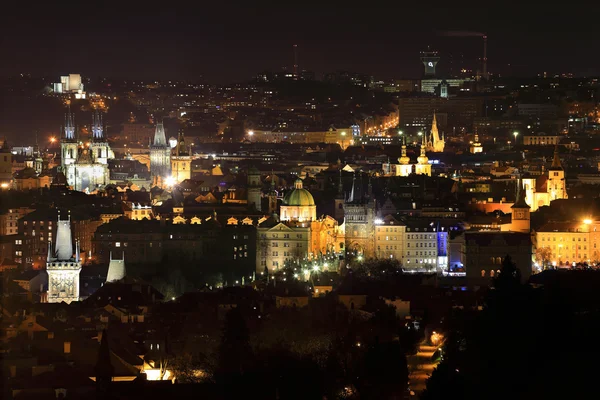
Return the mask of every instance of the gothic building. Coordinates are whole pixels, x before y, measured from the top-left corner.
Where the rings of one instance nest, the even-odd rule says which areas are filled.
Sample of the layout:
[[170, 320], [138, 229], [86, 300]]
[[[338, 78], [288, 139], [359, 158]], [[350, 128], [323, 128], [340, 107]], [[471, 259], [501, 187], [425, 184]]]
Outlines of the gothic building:
[[526, 177], [522, 179], [524, 188], [526, 201], [531, 207], [532, 212], [536, 211], [539, 207], [550, 205], [551, 201], [559, 199], [567, 199], [568, 195], [566, 191], [565, 176], [565, 172], [562, 166], [558, 152], [558, 146], [555, 147], [553, 162], [547, 173], [537, 177]]
[[91, 192], [109, 183], [109, 177], [108, 160], [114, 158], [114, 154], [104, 136], [103, 132], [102, 119], [99, 113], [94, 113], [92, 123], [92, 140], [84, 145], [79, 143], [75, 134], [76, 130], [75, 128], [73, 114], [69, 112], [66, 117], [64, 132], [64, 136], [61, 140], [61, 166], [69, 184], [74, 190]]
[[191, 147], [188, 149], [185, 143], [184, 133], [181, 130], [178, 135], [178, 139], [177, 144], [173, 150], [173, 153], [171, 157], [171, 175], [177, 183], [178, 183], [191, 178], [191, 159], [192, 161]]
[[48, 275], [48, 291], [47, 301], [50, 303], [58, 303], [63, 302], [68, 303], [79, 300], [79, 278], [81, 267], [79, 248], [79, 243], [76, 244], [75, 257], [73, 253], [70, 214], [66, 220], [61, 220], [59, 212], [55, 246], [53, 249], [51, 240], [49, 243], [46, 268]]
[[427, 141], [427, 151], [434, 152], [443, 152], [445, 145], [445, 140], [442, 133], [441, 139], [440, 137], [437, 125], [436, 115], [434, 112], [431, 131], [429, 137]]
[[156, 127], [153, 142], [150, 146], [150, 172], [154, 181], [164, 181], [167, 177], [171, 176], [171, 149], [166, 139], [164, 127], [162, 122], [158, 122]]
[[353, 183], [351, 191], [344, 205], [344, 211], [345, 217], [344, 222], [346, 251], [367, 257], [374, 257], [375, 253], [374, 248], [374, 224], [376, 213], [376, 206], [375, 199], [372, 193], [371, 183], [369, 178], [368, 190], [366, 195], [363, 194], [362, 173], [357, 184], [355, 175], [353, 179]]

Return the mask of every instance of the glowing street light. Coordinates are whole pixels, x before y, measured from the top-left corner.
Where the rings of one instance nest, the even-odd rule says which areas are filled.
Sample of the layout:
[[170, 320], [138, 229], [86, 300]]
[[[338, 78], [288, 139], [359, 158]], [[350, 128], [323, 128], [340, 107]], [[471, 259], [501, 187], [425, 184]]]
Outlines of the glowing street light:
[[56, 141], [56, 138], [55, 137], [51, 137], [50, 140], [50, 141], [53, 145]]
[[518, 131], [514, 131], [513, 134], [513, 135], [515, 139], [514, 142], [516, 146], [517, 143], [517, 137], [519, 134], [519, 132]]
[[402, 130], [398, 130], [398, 134], [401, 135], [403, 135], [403, 131]]
[[248, 134], [249, 136], [253, 136], [254, 135], [254, 131], [250, 130], [249, 129]]
[[592, 220], [590, 219], [584, 219], [583, 223], [587, 225], [591, 225], [592, 224]]
[[176, 179], [172, 176], [170, 176], [165, 179], [165, 184], [170, 187], [171, 186], [172, 186], [176, 183]]

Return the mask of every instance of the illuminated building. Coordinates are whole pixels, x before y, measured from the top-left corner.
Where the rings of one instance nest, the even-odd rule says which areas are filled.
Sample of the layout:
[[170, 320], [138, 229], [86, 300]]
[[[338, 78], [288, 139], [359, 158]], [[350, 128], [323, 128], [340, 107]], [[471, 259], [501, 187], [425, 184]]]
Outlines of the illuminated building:
[[94, 114], [92, 125], [93, 140], [88, 143], [78, 143], [75, 133], [76, 131], [72, 113], [68, 113], [66, 119], [64, 130], [64, 136], [61, 140], [61, 167], [67, 179], [68, 184], [75, 190], [87, 192], [92, 192], [108, 184], [110, 179], [108, 165], [108, 160], [114, 158], [114, 154], [104, 136], [101, 116], [97, 113]]
[[400, 176], [404, 177], [409, 176], [412, 172], [413, 166], [410, 162], [410, 158], [407, 155], [407, 150], [405, 137], [404, 139], [401, 152], [402, 150], [401, 156], [398, 160], [399, 164], [396, 165], [395, 174], [396, 176]]
[[440, 139], [436, 118], [436, 114], [434, 112], [430, 135], [427, 141], [427, 151], [436, 152], [444, 152], [445, 142], [443, 135]]
[[68, 74], [70, 75], [61, 76], [59, 82], [53, 84], [53, 89], [55, 93], [62, 94], [73, 94], [76, 99], [85, 99], [86, 95], [80, 74]]
[[11, 185], [12, 177], [12, 154], [9, 147], [6, 137], [3, 141], [2, 147], [0, 149], [0, 189], [9, 189]]
[[164, 181], [167, 177], [171, 176], [171, 147], [167, 142], [164, 127], [162, 122], [158, 122], [154, 134], [154, 140], [150, 147], [150, 172], [152, 177], [158, 177]]
[[113, 259], [111, 251], [109, 258], [109, 266], [107, 274], [106, 283], [116, 281], [123, 279], [126, 275], [125, 257], [125, 253], [124, 251], [121, 259]]
[[343, 235], [335, 219], [327, 216], [317, 221], [316, 214], [316, 207], [313, 197], [310, 192], [302, 187], [302, 179], [297, 179], [294, 188], [285, 195], [280, 210], [280, 217], [276, 213], [258, 225], [257, 229], [258, 241], [256, 271], [261, 274], [267, 267], [271, 272], [283, 267], [287, 259], [297, 261], [304, 260], [331, 252], [342, 252], [344, 247]]
[[191, 164], [192, 154], [191, 145], [188, 150], [185, 141], [184, 134], [181, 130], [178, 135], [178, 142], [176, 146], [172, 151], [171, 162], [171, 175], [177, 183], [178, 183], [191, 178]]
[[531, 177], [523, 178], [523, 182], [525, 189], [527, 203], [531, 205], [531, 211], [536, 211], [540, 207], [550, 205], [550, 202], [557, 199], [567, 199], [568, 195], [566, 191], [565, 182], [565, 173], [561, 163], [558, 152], [558, 148], [556, 145], [552, 164], [548, 171], [548, 173], [538, 177]]
[[423, 51], [420, 58], [423, 64], [424, 68], [424, 77], [434, 77], [436, 74], [436, 66], [440, 59], [437, 51], [431, 51], [428, 49], [427, 51]]
[[525, 195], [525, 191], [519, 182], [519, 191], [517, 201], [511, 206], [512, 212], [511, 227], [511, 231], [518, 232], [528, 233], [531, 231], [530, 226], [530, 206], [526, 202]]
[[313, 197], [308, 190], [304, 189], [303, 186], [302, 179], [298, 178], [295, 182], [294, 189], [290, 191], [286, 194], [280, 207], [281, 221], [288, 221], [292, 220], [302, 222], [316, 220], [316, 206]]
[[477, 153], [481, 153], [483, 150], [482, 145], [479, 141], [479, 137], [478, 134], [475, 134], [475, 137], [473, 143], [471, 143], [470, 150], [471, 153], [475, 154]]
[[415, 171], [417, 175], [424, 175], [431, 176], [432, 167], [429, 163], [429, 160], [426, 154], [425, 149], [425, 135], [423, 135], [423, 141], [421, 145], [420, 155], [417, 159], [417, 164], [415, 164]]
[[551, 222], [544, 225], [537, 230], [535, 235], [536, 239], [536, 246], [539, 253], [541, 249], [548, 249], [547, 260], [538, 260], [538, 262], [551, 263], [558, 266], [563, 265], [571, 266], [573, 262], [580, 263], [600, 260], [598, 250], [597, 223], [585, 223], [590, 221], [585, 221], [581, 222]]
[[79, 300], [79, 275], [81, 270], [81, 266], [79, 254], [79, 242], [76, 243], [76, 249], [74, 258], [71, 234], [71, 225], [70, 214], [67, 220], [61, 220], [59, 214], [57, 223], [56, 240], [54, 250], [52, 247], [52, 242], [49, 240], [46, 269], [48, 274], [48, 294], [47, 298], [49, 303], [58, 303], [63, 302], [68, 303]]
[[362, 255], [367, 258], [375, 256], [374, 240], [373, 239], [375, 230], [374, 223], [376, 212], [376, 204], [371, 192], [371, 184], [369, 179], [367, 196], [363, 194], [362, 173], [357, 184], [355, 174], [351, 191], [344, 205], [344, 223], [346, 247], [346, 251], [358, 255]]

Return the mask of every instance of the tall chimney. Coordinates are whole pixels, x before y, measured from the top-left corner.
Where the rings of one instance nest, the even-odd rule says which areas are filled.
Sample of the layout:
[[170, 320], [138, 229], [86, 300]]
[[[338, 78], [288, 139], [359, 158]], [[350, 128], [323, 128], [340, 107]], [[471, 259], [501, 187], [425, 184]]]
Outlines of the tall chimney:
[[293, 71], [294, 75], [293, 79], [296, 80], [298, 79], [298, 59], [297, 44], [295, 44], [293, 45], [294, 55], [294, 62]]
[[484, 35], [483, 38], [484, 47], [483, 50], [483, 78], [486, 80], [488, 80], [487, 69], [487, 35]]

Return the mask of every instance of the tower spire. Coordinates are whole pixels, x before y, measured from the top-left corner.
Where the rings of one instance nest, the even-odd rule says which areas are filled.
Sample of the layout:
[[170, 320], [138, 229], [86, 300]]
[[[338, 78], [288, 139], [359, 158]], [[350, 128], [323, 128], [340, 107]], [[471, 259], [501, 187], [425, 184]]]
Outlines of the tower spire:
[[555, 145], [553, 160], [551, 167], [552, 170], [563, 170], [559, 155], [558, 148], [558, 144]]

